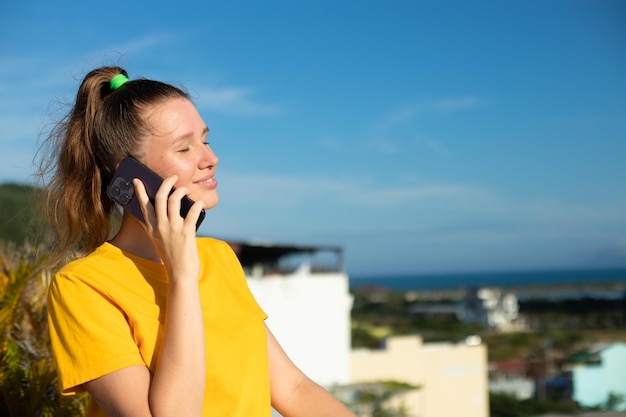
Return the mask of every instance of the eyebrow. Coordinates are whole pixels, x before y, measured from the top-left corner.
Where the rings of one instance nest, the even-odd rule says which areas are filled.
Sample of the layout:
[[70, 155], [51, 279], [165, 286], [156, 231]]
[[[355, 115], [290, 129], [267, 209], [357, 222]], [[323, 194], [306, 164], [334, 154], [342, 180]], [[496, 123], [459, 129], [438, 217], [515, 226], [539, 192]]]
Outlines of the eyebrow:
[[[174, 139], [174, 143], [190, 138], [194, 136], [194, 133], [192, 132], [185, 134], [178, 137]], [[205, 126], [202, 131], [201, 133], [201, 137], [202, 136], [208, 135], [209, 131], [209, 130], [208, 126]]]

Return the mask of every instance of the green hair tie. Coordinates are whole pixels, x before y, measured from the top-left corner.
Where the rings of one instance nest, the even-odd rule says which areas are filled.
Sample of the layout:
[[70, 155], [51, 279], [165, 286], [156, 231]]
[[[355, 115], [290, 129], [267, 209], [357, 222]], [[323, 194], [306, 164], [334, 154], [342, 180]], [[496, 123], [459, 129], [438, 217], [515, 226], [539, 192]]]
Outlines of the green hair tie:
[[110, 86], [112, 90], [116, 90], [130, 80], [123, 74], [118, 74], [110, 80]]

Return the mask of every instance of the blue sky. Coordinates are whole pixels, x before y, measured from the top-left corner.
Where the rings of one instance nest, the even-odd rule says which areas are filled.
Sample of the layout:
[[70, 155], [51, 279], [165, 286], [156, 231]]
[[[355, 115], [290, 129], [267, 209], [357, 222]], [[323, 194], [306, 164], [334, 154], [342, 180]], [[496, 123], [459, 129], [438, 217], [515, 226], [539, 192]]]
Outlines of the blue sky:
[[207, 217], [200, 233], [225, 238], [281, 243], [342, 245], [349, 274], [360, 275], [626, 266], [626, 1], [293, 1], [165, 2], [158, 0], [141, 4], [31, 1], [3, 3], [0, 7], [0, 182], [31, 182], [39, 132], [67, 107], [84, 73], [97, 66], [120, 63], [134, 76], [179, 83], [189, 90], [211, 131], [209, 140], [220, 159], [218, 177], [221, 202]]

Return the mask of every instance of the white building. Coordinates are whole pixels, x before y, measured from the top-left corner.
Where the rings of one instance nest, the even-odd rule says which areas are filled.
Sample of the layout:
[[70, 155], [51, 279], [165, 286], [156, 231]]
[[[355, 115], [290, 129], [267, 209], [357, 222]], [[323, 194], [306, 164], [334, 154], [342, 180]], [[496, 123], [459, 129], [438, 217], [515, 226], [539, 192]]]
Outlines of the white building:
[[518, 399], [523, 400], [532, 398], [535, 392], [535, 381], [527, 376], [527, 368], [526, 361], [522, 359], [513, 359], [513, 360], [494, 362], [489, 365], [489, 392], [496, 393], [507, 394], [512, 395]]
[[486, 346], [474, 337], [461, 344], [424, 344], [418, 336], [388, 338], [385, 350], [351, 350], [351, 335], [350, 317], [352, 305], [348, 276], [343, 270], [342, 250], [336, 247], [269, 245], [230, 242], [245, 270], [249, 286], [260, 305], [268, 315], [268, 325], [292, 360], [311, 378], [325, 387], [340, 386], [349, 387], [355, 384], [388, 380], [418, 385], [420, 389], [403, 394], [413, 416], [430, 417], [488, 417], [488, 399]]
[[249, 287], [259, 304], [268, 315], [267, 324], [285, 351], [298, 367], [319, 384], [327, 387], [346, 384], [350, 381], [350, 313], [352, 305], [348, 276], [343, 270], [342, 251], [339, 247], [247, 244], [229, 242], [245, 269]]
[[513, 326], [518, 318], [519, 308], [517, 298], [514, 294], [505, 292], [501, 289], [489, 288], [481, 288], [479, 289], [468, 290], [466, 295], [463, 300], [459, 303], [458, 318], [464, 322], [479, 323], [491, 328], [495, 328], [503, 330]]

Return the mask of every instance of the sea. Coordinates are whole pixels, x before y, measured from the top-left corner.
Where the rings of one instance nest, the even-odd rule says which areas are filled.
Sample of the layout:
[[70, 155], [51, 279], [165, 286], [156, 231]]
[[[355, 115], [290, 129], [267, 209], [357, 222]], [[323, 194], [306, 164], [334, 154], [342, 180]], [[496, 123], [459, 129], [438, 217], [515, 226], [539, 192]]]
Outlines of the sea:
[[367, 287], [398, 291], [430, 291], [453, 290], [484, 287], [511, 288], [537, 288], [546, 287], [552, 290], [559, 288], [580, 297], [587, 295], [605, 298], [621, 298], [625, 296], [626, 286], [626, 267], [616, 269], [582, 269], [560, 270], [514, 271], [474, 273], [453, 273], [401, 275], [350, 276], [349, 284], [351, 290]]

